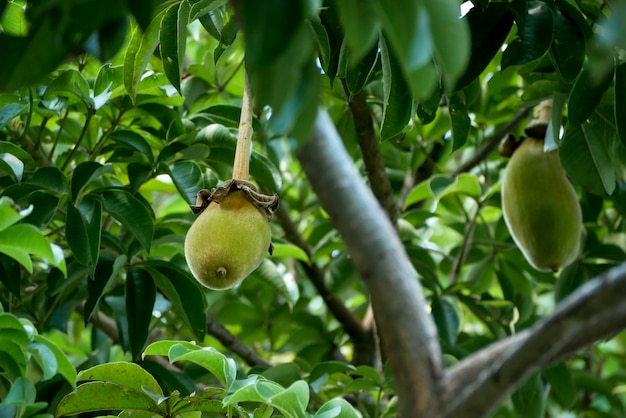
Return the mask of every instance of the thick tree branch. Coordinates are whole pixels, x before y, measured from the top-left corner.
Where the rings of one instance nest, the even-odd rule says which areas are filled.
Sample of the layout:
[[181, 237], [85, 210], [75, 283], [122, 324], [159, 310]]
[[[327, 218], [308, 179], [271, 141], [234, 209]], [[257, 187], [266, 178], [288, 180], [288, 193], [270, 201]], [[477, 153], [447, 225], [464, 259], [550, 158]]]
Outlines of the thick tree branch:
[[350, 101], [350, 93], [344, 78], [342, 83], [355, 126], [357, 139], [361, 152], [370, 186], [374, 195], [387, 213], [393, 225], [397, 225], [398, 211], [397, 206], [393, 194], [391, 184], [387, 175], [382, 155], [377, 137], [374, 129], [373, 120], [367, 104], [365, 93], [362, 91], [353, 96]]
[[470, 416], [478, 418], [490, 416], [490, 412], [499, 405], [503, 398], [519, 386], [532, 374], [554, 362], [599, 339], [613, 335], [626, 327], [626, 305], [623, 298], [626, 293], [626, 262], [585, 284], [560, 303], [551, 315], [538, 322], [530, 329], [493, 345], [467, 358], [446, 373], [448, 407], [445, 416], [451, 418], [458, 418]]
[[[364, 326], [360, 319], [334, 294], [327, 288], [324, 279], [324, 271], [314, 262], [308, 263], [300, 261], [301, 266], [316, 289], [318, 293], [322, 298], [331, 314], [337, 319], [354, 344], [354, 354], [353, 363], [358, 364], [364, 364], [373, 365], [375, 356], [375, 343], [372, 328]], [[303, 250], [310, 258], [312, 254], [311, 250], [297, 228], [290, 216], [288, 209], [283, 202], [274, 213], [274, 215], [281, 225], [286, 239]]]
[[455, 177], [461, 173], [468, 172], [486, 158], [490, 154], [493, 149], [497, 147], [502, 138], [509, 133], [523, 120], [529, 115], [533, 108], [529, 107], [521, 110], [513, 117], [514, 118], [496, 132], [489, 138], [488, 138], [484, 144], [469, 160], [462, 164], [450, 174], [451, 177]]
[[227, 348], [241, 357], [248, 365], [252, 366], [271, 367], [272, 364], [258, 355], [252, 348], [243, 343], [218, 322], [215, 318], [210, 315], [207, 315], [207, 333], [214, 337]]
[[443, 373], [441, 354], [436, 328], [429, 314], [418, 278], [391, 223], [371, 192], [363, 183], [344, 147], [332, 121], [324, 109], [319, 109], [313, 136], [300, 150], [297, 155], [306, 174], [320, 201], [343, 238], [355, 268], [363, 280], [370, 293], [378, 330], [393, 368], [399, 400], [400, 417], [439, 417], [441, 406], [440, 398]]

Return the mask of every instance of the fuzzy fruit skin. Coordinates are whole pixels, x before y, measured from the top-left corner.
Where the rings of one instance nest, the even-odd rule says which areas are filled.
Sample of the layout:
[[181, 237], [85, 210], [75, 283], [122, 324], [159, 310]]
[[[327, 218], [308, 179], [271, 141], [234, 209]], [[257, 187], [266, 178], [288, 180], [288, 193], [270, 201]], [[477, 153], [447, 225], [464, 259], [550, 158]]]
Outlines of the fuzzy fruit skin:
[[515, 151], [507, 166], [502, 185], [502, 207], [505, 221], [515, 242], [531, 265], [538, 270], [555, 272], [574, 261], [579, 254], [582, 229], [582, 216], [578, 198], [561, 165], [557, 151], [544, 152], [544, 140], [527, 137]]
[[187, 233], [184, 245], [186, 261], [193, 275], [201, 284], [210, 289], [217, 290], [228, 289], [239, 283], [261, 264], [270, 245], [271, 239], [270, 225], [266, 216], [247, 199], [242, 191], [232, 191], [224, 198], [221, 203], [211, 202], [198, 217], [194, 222]]

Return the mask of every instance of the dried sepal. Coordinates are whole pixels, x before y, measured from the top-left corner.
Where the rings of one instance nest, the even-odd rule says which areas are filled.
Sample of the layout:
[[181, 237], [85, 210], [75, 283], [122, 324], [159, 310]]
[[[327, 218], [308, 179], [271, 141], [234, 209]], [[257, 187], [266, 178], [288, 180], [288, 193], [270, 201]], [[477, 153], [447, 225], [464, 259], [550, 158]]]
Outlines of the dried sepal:
[[271, 221], [273, 212], [278, 208], [279, 203], [279, 199], [276, 194], [270, 195], [261, 194], [252, 183], [248, 181], [239, 179], [232, 179], [223, 183], [220, 187], [214, 188], [209, 192], [206, 188], [201, 190], [197, 193], [196, 205], [190, 205], [192, 212], [197, 213], [201, 212], [212, 202], [220, 204], [229, 193], [235, 191], [242, 191], [247, 199], [257, 208], [266, 214], [268, 221]]

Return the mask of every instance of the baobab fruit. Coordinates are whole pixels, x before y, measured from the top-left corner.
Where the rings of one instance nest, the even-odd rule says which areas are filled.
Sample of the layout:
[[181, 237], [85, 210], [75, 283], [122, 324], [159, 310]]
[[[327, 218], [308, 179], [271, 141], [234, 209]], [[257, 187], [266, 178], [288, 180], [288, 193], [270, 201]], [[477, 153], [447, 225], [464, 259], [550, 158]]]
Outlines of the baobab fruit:
[[582, 214], [577, 196], [561, 165], [557, 151], [544, 152], [544, 139], [526, 138], [515, 150], [507, 166], [502, 185], [502, 207], [505, 221], [514, 241], [530, 264], [538, 270], [555, 272], [574, 261], [579, 254], [582, 229]]
[[191, 205], [193, 211], [200, 214], [188, 231], [184, 242], [185, 258], [192, 274], [201, 284], [210, 289], [218, 290], [231, 288], [243, 280], [263, 262], [266, 253], [272, 250], [270, 225], [271, 215], [278, 205], [277, 196], [268, 196], [258, 193], [250, 182], [239, 180], [230, 180], [221, 187], [212, 191], [203, 190], [199, 192], [197, 205]]

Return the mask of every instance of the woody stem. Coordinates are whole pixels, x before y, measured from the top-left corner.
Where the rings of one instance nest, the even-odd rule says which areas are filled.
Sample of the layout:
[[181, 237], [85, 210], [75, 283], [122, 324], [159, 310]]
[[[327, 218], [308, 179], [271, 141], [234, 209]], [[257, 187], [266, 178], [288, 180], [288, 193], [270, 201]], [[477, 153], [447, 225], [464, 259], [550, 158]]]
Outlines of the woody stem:
[[248, 180], [249, 176], [249, 165], [252, 146], [251, 140], [253, 132], [252, 123], [252, 103], [249, 80], [246, 72], [244, 72], [244, 88], [242, 100], [242, 105], [239, 126], [238, 136], [233, 167], [233, 179]]

